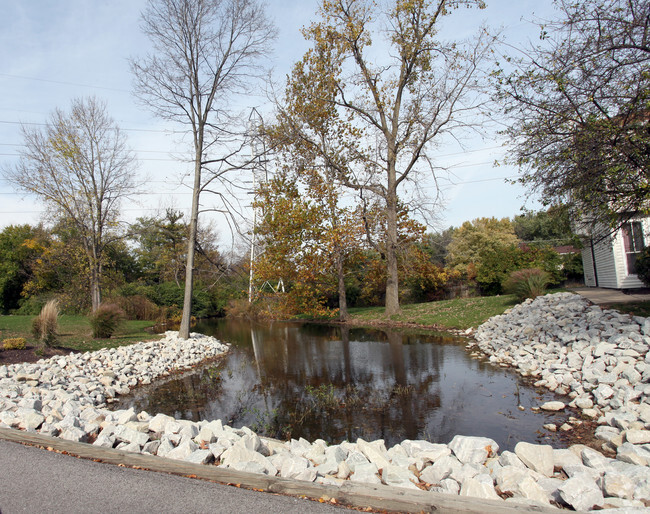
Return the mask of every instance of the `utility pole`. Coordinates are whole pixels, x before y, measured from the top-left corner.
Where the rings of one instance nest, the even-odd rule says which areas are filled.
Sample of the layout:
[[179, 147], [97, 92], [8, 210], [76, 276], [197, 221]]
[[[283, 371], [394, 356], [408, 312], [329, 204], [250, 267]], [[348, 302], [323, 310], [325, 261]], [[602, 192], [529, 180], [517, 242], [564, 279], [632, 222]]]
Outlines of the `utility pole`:
[[[267, 183], [268, 177], [266, 166], [266, 150], [264, 140], [259, 131], [263, 126], [263, 119], [257, 109], [253, 108], [249, 117], [248, 123], [251, 136], [251, 160], [253, 164], [253, 195], [256, 194], [258, 183]], [[254, 293], [254, 266], [256, 255], [256, 233], [257, 207], [253, 207], [253, 223], [251, 235], [249, 285], [248, 299], [249, 303], [253, 301]], [[257, 196], [253, 196], [253, 202], [254, 202]]]

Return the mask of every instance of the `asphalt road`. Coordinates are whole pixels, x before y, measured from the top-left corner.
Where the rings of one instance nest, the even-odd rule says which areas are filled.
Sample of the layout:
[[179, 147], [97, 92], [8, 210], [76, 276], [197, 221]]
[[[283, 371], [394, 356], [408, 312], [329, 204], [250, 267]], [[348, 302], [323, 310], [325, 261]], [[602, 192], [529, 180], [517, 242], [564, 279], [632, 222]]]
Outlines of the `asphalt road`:
[[0, 514], [28, 513], [101, 513], [105, 514], [160, 513], [202, 513], [206, 512], [251, 513], [343, 513], [346, 509], [308, 500], [247, 490], [199, 480], [99, 463], [48, 451], [38, 448], [0, 440]]

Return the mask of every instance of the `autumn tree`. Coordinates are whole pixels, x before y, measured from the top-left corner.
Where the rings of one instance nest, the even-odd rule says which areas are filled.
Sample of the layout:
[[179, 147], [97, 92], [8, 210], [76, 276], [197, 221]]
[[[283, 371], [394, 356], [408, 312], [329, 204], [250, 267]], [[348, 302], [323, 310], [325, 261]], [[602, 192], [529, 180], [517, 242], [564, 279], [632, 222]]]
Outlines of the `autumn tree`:
[[225, 199], [225, 184], [228, 174], [239, 167], [233, 162], [242, 145], [233, 134], [233, 98], [248, 91], [260, 73], [261, 59], [268, 54], [275, 30], [266, 17], [264, 6], [256, 0], [149, 0], [142, 16], [143, 30], [153, 43], [154, 53], [146, 58], [131, 61], [137, 95], [157, 116], [186, 126], [191, 136], [193, 155], [193, 192], [187, 244], [184, 304], [182, 320], [179, 332], [181, 337], [188, 338], [190, 322], [200, 198], [201, 192], [210, 191]]
[[[288, 78], [284, 103], [279, 105], [276, 123], [265, 129], [264, 134], [276, 154], [281, 174], [293, 178], [311, 204], [312, 208], [319, 213], [313, 219], [318, 226], [314, 227], [322, 253], [331, 257], [331, 262], [326, 269], [335, 268], [338, 298], [339, 320], [344, 321], [348, 316], [345, 278], [347, 271], [347, 261], [359, 248], [362, 226], [360, 216], [356, 215], [354, 204], [349, 197], [345, 197], [339, 178], [347, 163], [339, 159], [336, 170], [330, 163], [332, 149], [346, 144], [338, 123], [340, 119], [332, 101], [334, 97], [333, 84], [317, 83], [322, 77], [311, 73], [307, 76], [302, 75], [302, 70], [298, 64], [292, 78]], [[320, 57], [322, 66], [327, 67], [331, 65], [331, 53], [323, 53]], [[314, 139], [306, 140], [298, 126], [308, 126]], [[310, 94], [305, 94], [305, 88], [310, 88]]]
[[511, 222], [508, 218], [499, 219], [493, 218], [479, 218], [474, 220], [465, 222], [458, 228], [453, 231], [451, 241], [448, 246], [447, 265], [458, 272], [466, 279], [470, 281], [476, 281], [491, 292], [496, 288], [498, 293], [501, 280], [507, 272], [518, 267], [518, 262], [513, 262], [519, 258], [518, 240]]
[[303, 313], [320, 314], [325, 312], [328, 299], [334, 295], [338, 296], [339, 319], [343, 320], [347, 318], [346, 276], [349, 271], [350, 261], [359, 249], [362, 230], [358, 217], [353, 214], [351, 209], [337, 204], [338, 194], [332, 191], [334, 185], [328, 182], [317, 171], [313, 174], [289, 172], [285, 170], [280, 172], [268, 183], [261, 186], [258, 197], [257, 204], [263, 213], [255, 233], [260, 237], [262, 253], [255, 263], [255, 276], [258, 283], [276, 282], [281, 278], [288, 288], [295, 309]]
[[[481, 106], [476, 91], [479, 66], [487, 51], [487, 37], [480, 37], [476, 44], [460, 45], [441, 41], [437, 35], [443, 19], [460, 6], [484, 7], [481, 0], [452, 1], [398, 0], [379, 5], [370, 0], [322, 0], [319, 12], [321, 19], [303, 31], [305, 36], [313, 45], [294, 69], [289, 87], [297, 96], [291, 102], [304, 104], [296, 114], [290, 104], [287, 113], [296, 135], [321, 154], [324, 161], [336, 174], [336, 180], [367, 200], [374, 196], [383, 203], [386, 230], [382, 236], [386, 266], [386, 314], [399, 312], [397, 213], [401, 187], [407, 180], [416, 178], [426, 171], [433, 172], [432, 149], [445, 135], [469, 126], [471, 115]], [[309, 106], [315, 102], [319, 110], [328, 109], [329, 137], [325, 140], [315, 117], [309, 114]]]
[[646, 0], [593, 0], [582, 2], [557, 0], [558, 19], [540, 22], [540, 41], [535, 46], [511, 52], [501, 71], [496, 75], [499, 98], [504, 103], [515, 162], [525, 170], [521, 181], [540, 194], [546, 204], [566, 203], [572, 207], [574, 220], [588, 227], [600, 225], [614, 229], [634, 213], [650, 213], [650, 119], [650, 2]]
[[5, 177], [20, 190], [37, 196], [43, 200], [50, 211], [51, 219], [73, 224], [77, 232], [88, 263], [87, 277], [93, 311], [101, 304], [102, 292], [101, 288], [106, 245], [118, 235], [118, 225], [121, 201], [136, 192], [134, 155], [127, 146], [125, 137], [108, 114], [105, 103], [95, 98], [73, 100], [69, 112], [57, 109], [50, 117], [44, 128], [22, 126], [24, 145], [19, 151], [20, 157], [17, 165], [5, 171]]
[[0, 232], [0, 311], [6, 313], [19, 307], [22, 299], [23, 289], [33, 275], [33, 267], [36, 261], [41, 255], [41, 249], [44, 241], [50, 238], [42, 226], [18, 225], [9, 225]]

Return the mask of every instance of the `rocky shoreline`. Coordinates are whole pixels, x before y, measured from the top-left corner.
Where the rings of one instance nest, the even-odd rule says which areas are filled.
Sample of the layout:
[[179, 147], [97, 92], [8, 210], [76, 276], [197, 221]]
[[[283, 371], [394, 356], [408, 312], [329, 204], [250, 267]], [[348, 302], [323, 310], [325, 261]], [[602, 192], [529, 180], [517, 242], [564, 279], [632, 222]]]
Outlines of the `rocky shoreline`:
[[[448, 445], [406, 440], [387, 450], [383, 441], [358, 441], [331, 445], [321, 440], [310, 442], [303, 439], [281, 442], [260, 437], [247, 428], [235, 429], [216, 421], [190, 422], [162, 414], [106, 409], [106, 402], [132, 388], [222, 354], [228, 347], [211, 337], [195, 334], [187, 341], [168, 331], [163, 340], [96, 352], [55, 357], [34, 363], [0, 366], [0, 425], [66, 439], [197, 463], [335, 485], [350, 481], [434, 491], [531, 505], [567, 507], [582, 510], [606, 507], [612, 512], [643, 512], [650, 499], [650, 320], [604, 311], [572, 293], [560, 293], [525, 302], [479, 326], [468, 350], [484, 352], [495, 365], [510, 366], [537, 380], [536, 384], [570, 396], [570, 406], [580, 409], [585, 417], [598, 420], [596, 435], [615, 460], [581, 444], [564, 450], [520, 441], [513, 452], [500, 452], [497, 443], [488, 438], [457, 435]], [[564, 409], [563, 402], [551, 402], [539, 408]]]

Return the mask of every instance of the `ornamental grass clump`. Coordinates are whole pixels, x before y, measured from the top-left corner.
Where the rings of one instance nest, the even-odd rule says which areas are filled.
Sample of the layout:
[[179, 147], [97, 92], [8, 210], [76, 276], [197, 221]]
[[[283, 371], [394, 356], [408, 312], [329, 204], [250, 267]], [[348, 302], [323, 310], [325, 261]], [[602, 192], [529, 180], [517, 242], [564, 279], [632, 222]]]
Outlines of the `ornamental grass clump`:
[[125, 313], [118, 305], [111, 303], [101, 304], [90, 316], [90, 322], [93, 333], [93, 338], [98, 338], [102, 339], [109, 338], [115, 333], [125, 318]]
[[546, 289], [550, 282], [550, 275], [546, 272], [537, 268], [532, 268], [528, 269], [524, 269], [512, 272], [504, 282], [503, 287], [506, 293], [514, 294], [520, 302], [528, 298], [533, 299], [546, 293]]
[[35, 338], [44, 346], [51, 347], [56, 344], [58, 337], [58, 320], [59, 312], [58, 300], [49, 300], [43, 307], [39, 315], [32, 321], [32, 331]]

